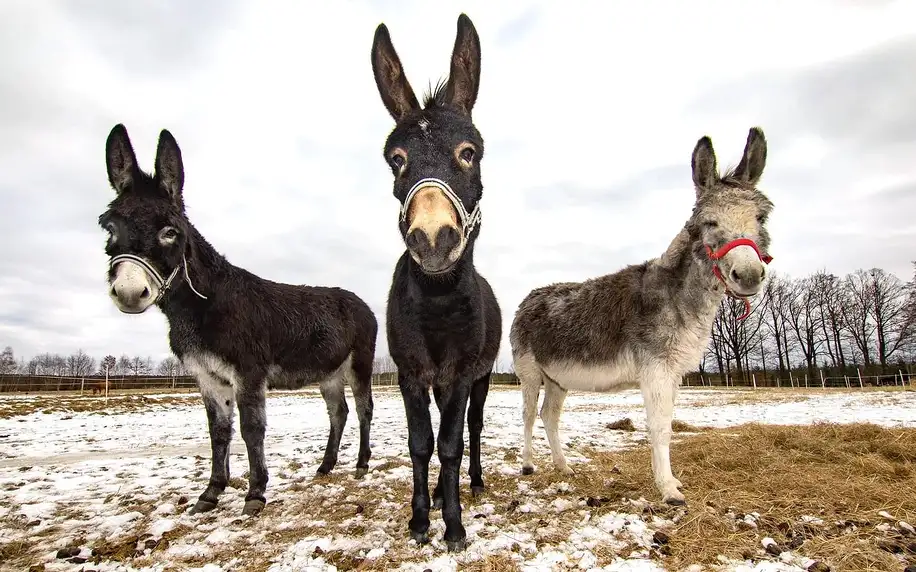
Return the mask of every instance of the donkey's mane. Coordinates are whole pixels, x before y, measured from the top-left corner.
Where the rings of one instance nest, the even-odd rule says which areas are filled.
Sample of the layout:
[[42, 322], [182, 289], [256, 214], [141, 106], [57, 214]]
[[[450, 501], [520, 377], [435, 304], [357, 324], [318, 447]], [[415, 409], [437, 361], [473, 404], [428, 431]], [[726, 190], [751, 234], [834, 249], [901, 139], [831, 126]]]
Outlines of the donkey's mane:
[[751, 190], [755, 190], [757, 188], [740, 179], [736, 176], [736, 172], [738, 165], [729, 166], [723, 174], [719, 178], [720, 182], [724, 185], [735, 188], [739, 188]]
[[448, 81], [448, 77], [444, 78], [440, 78], [433, 87], [432, 83], [428, 86], [427, 91], [424, 95], [423, 104], [424, 108], [428, 109], [432, 107], [444, 107], [446, 104], [446, 96]]

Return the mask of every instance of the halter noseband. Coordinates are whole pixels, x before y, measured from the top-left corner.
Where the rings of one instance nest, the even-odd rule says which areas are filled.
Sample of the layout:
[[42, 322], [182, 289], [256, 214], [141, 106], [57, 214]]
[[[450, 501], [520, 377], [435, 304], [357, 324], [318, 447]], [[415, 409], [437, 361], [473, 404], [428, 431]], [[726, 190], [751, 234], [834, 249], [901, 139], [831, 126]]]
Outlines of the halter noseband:
[[183, 270], [183, 274], [186, 281], [193, 292], [202, 299], [206, 300], [207, 298], [195, 289], [188, 274], [186, 256], [182, 254], [182, 263], [174, 269], [166, 279], [162, 278], [158, 271], [143, 258], [132, 254], [121, 254], [111, 258], [108, 266], [112, 269], [118, 264], [122, 262], [129, 262], [138, 266], [146, 272], [150, 279], [154, 282], [158, 289], [158, 293], [152, 304], [156, 305], [169, 288], [180, 270]]
[[479, 202], [475, 205], [473, 210], [469, 213], [460, 199], [447, 183], [437, 178], [426, 178], [420, 180], [412, 186], [405, 199], [402, 205], [400, 213], [400, 221], [406, 224], [409, 207], [412, 201], [419, 190], [424, 187], [434, 187], [442, 191], [454, 206], [460, 218], [463, 237], [462, 242], [467, 241], [475, 228], [480, 223], [481, 217], [481, 212]]
[[758, 246], [753, 240], [746, 238], [738, 238], [727, 243], [718, 250], [714, 251], [708, 244], [704, 245], [708, 256], [713, 262], [713, 273], [725, 287], [725, 293], [734, 299], [743, 301], [745, 306], [745, 312], [736, 320], [740, 321], [745, 319], [751, 314], [751, 306], [747, 297], [737, 295], [729, 289], [718, 265], [718, 260], [722, 259], [725, 255], [733, 249], [739, 246], [749, 246], [754, 250], [760, 260], [768, 265], [773, 259], [769, 254], [761, 254]]

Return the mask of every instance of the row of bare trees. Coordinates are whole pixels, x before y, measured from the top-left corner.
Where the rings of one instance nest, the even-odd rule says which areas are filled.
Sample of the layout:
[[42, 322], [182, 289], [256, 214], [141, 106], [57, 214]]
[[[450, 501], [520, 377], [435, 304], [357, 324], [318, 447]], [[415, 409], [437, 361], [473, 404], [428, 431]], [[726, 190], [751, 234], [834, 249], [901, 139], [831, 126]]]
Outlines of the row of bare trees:
[[710, 345], [698, 367], [701, 374], [713, 371], [744, 380], [751, 371], [770, 372], [785, 378], [792, 369], [814, 375], [819, 368], [841, 375], [856, 371], [879, 375], [895, 371], [900, 364], [912, 364], [916, 355], [916, 279], [906, 282], [879, 268], [855, 271], [842, 278], [823, 271], [801, 278], [772, 275], [763, 292], [753, 300], [754, 312], [744, 321], [737, 320], [744, 310], [743, 302], [729, 299], [721, 306], [714, 323]]
[[157, 363], [148, 357], [122, 355], [119, 359], [110, 354], [99, 360], [87, 354], [81, 349], [69, 355], [46, 353], [35, 356], [28, 360], [17, 358], [12, 347], [6, 346], [0, 354], [0, 375], [82, 377], [107, 374], [117, 376], [139, 376], [160, 375], [172, 377], [184, 376], [186, 374], [179, 360], [170, 356]]

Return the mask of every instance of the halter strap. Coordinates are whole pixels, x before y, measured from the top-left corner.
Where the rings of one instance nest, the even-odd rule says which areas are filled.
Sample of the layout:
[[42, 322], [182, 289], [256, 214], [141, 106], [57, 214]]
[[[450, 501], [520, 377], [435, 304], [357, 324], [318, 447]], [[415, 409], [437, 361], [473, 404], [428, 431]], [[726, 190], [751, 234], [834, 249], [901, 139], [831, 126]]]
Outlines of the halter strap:
[[446, 182], [436, 178], [426, 178], [420, 180], [413, 185], [407, 195], [402, 205], [400, 213], [400, 219], [402, 223], [406, 222], [410, 204], [420, 189], [424, 187], [435, 187], [442, 191], [454, 206], [459, 216], [463, 233], [466, 240], [469, 239], [471, 234], [476, 226], [480, 223], [481, 217], [481, 211], [479, 201], [475, 206], [473, 210], [469, 213], [460, 199]]
[[745, 312], [736, 320], [741, 321], [747, 318], [751, 312], [751, 305], [747, 297], [737, 295], [729, 289], [719, 266], [717, 262], [733, 249], [739, 246], [748, 246], [753, 249], [762, 262], [768, 264], [772, 261], [773, 257], [768, 254], [761, 254], [759, 247], [753, 240], [746, 238], [738, 238], [727, 243], [719, 249], [714, 251], [708, 244], [704, 245], [708, 256], [713, 262], [713, 273], [716, 277], [724, 286], [726, 295], [734, 299], [743, 301], [745, 306]]
[[206, 300], [207, 298], [194, 288], [189, 276], [187, 266], [186, 256], [182, 254], [182, 263], [174, 269], [165, 280], [158, 271], [143, 258], [132, 254], [127, 253], [117, 255], [111, 258], [108, 266], [113, 269], [118, 264], [122, 262], [130, 262], [142, 268], [156, 285], [158, 289], [158, 293], [156, 298], [153, 303], [157, 303], [171, 286], [179, 271], [182, 270], [184, 277], [190, 288], [196, 295], [202, 299]]

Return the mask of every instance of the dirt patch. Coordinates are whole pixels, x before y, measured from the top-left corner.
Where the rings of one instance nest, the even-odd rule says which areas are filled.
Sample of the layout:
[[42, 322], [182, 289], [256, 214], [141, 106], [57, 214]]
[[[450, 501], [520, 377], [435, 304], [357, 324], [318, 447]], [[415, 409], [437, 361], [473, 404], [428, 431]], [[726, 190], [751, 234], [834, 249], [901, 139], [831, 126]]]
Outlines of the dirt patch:
[[85, 413], [105, 415], [113, 415], [145, 410], [158, 406], [174, 406], [198, 403], [200, 399], [196, 393], [186, 395], [165, 395], [160, 397], [141, 395], [120, 395], [107, 398], [86, 396], [56, 396], [52, 398], [41, 397], [31, 398], [8, 398], [0, 400], [0, 418], [7, 419], [39, 413], [50, 414]]
[[606, 423], [606, 428], [610, 430], [633, 432], [636, 428], [630, 418], [626, 417], [607, 424]]
[[[777, 544], [769, 552], [791, 548], [804, 555], [827, 563], [834, 570], [902, 570], [904, 561], [916, 562], [916, 536], [897, 521], [916, 522], [916, 429], [892, 429], [870, 424], [791, 426], [750, 424], [734, 428], [707, 431], [681, 438], [672, 445], [672, 463], [676, 474], [684, 483], [690, 510], [669, 534], [667, 564], [674, 570], [695, 563], [712, 565], [720, 554], [730, 557], [758, 559], [769, 558], [761, 543], [768, 536]], [[589, 452], [588, 472], [608, 473], [617, 466], [622, 476], [605, 496], [630, 487], [650, 500], [659, 497], [652, 481], [649, 448], [644, 447], [619, 453]]]

